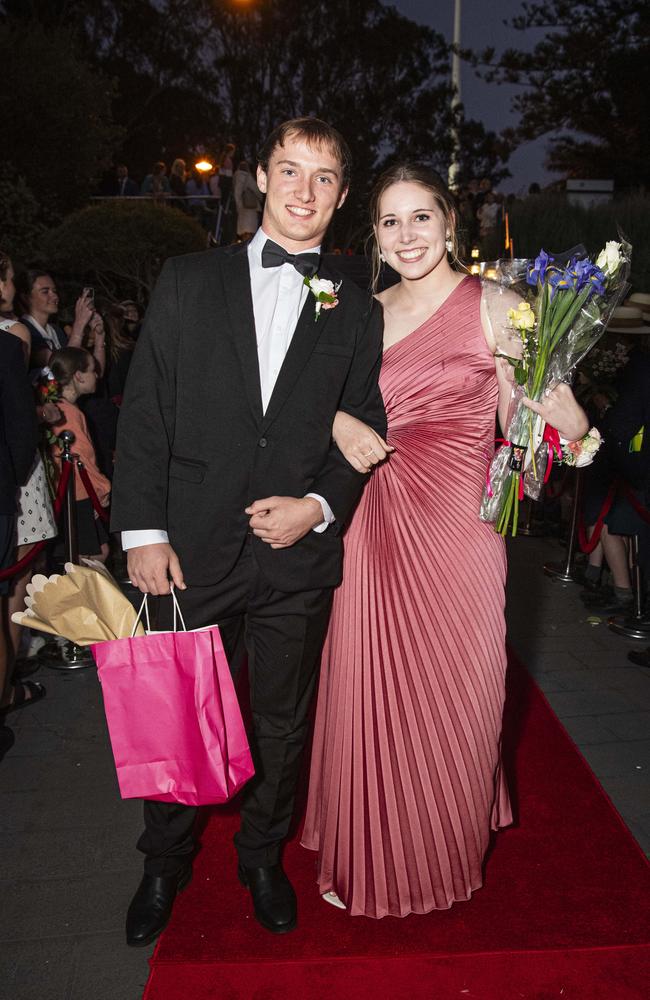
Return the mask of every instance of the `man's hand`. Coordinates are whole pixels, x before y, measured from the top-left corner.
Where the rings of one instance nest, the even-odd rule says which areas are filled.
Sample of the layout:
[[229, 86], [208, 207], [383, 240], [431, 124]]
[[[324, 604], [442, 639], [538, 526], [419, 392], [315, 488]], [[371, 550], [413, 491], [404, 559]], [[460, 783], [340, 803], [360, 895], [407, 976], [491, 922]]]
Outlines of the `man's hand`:
[[313, 498], [273, 497], [254, 501], [245, 511], [250, 517], [250, 527], [255, 535], [275, 549], [285, 548], [289, 547], [306, 535], [315, 527], [323, 522], [323, 511], [320, 503]]
[[177, 555], [168, 543], [156, 543], [134, 547], [127, 552], [127, 565], [129, 577], [132, 584], [145, 594], [162, 595], [170, 593], [170, 578], [178, 589], [182, 590], [187, 589]]

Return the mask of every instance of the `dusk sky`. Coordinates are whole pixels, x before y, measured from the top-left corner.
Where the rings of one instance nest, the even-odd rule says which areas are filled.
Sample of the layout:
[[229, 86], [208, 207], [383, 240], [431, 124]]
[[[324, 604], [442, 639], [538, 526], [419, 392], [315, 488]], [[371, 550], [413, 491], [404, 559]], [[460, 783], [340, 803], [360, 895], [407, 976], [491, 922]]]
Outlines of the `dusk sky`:
[[[521, 0], [462, 0], [462, 45], [477, 50], [493, 45], [498, 52], [509, 47], [532, 48], [542, 33], [535, 31], [527, 34], [505, 27], [503, 22], [522, 10]], [[461, 64], [461, 93], [468, 117], [482, 121], [486, 127], [498, 131], [506, 125], [515, 124], [518, 117], [510, 112], [510, 101], [517, 88], [507, 85], [488, 84], [478, 79], [466, 64]], [[514, 153], [509, 164], [512, 176], [500, 185], [502, 192], [526, 191], [530, 182], [547, 183], [555, 177], [544, 169], [546, 139], [541, 139], [533, 143], [527, 143]], [[392, 0], [392, 5], [414, 21], [432, 26], [451, 41], [453, 32], [454, 0]]]

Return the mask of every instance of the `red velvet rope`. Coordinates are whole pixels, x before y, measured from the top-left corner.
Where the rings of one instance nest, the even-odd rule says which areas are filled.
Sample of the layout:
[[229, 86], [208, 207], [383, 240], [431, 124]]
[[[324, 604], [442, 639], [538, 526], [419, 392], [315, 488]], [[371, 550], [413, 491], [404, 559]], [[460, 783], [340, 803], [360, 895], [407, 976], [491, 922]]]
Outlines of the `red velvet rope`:
[[620, 483], [619, 485], [623, 494], [634, 510], [645, 522], [650, 524], [650, 511], [642, 505], [638, 501], [630, 487], [625, 483]]
[[645, 522], [650, 524], [650, 511], [639, 503], [631, 488], [624, 482], [618, 480], [613, 483], [608, 492], [596, 522], [591, 538], [587, 539], [583, 517], [581, 513], [578, 520], [578, 533], [580, 548], [584, 553], [589, 554], [594, 550], [599, 541], [605, 519], [610, 510], [616, 494], [620, 492], [630, 504], [634, 510]]
[[578, 520], [578, 536], [580, 548], [584, 553], [589, 554], [595, 549], [599, 542], [605, 519], [611, 508], [617, 489], [617, 483], [613, 483], [607, 494], [602, 507], [597, 518], [591, 538], [587, 538], [582, 512], [580, 512]]
[[[45, 539], [36, 543], [24, 557], [11, 567], [5, 569], [0, 571], [0, 581], [10, 578], [19, 573], [34, 560], [47, 544], [50, 539]], [[66, 490], [71, 471], [71, 466], [69, 462], [62, 463], [62, 472], [53, 505], [55, 521], [59, 519], [63, 505]]]
[[107, 523], [110, 518], [105, 508], [102, 507], [95, 491], [88, 473], [83, 464], [77, 460], [77, 466], [81, 480], [88, 494], [90, 500], [95, 511], [101, 520]]

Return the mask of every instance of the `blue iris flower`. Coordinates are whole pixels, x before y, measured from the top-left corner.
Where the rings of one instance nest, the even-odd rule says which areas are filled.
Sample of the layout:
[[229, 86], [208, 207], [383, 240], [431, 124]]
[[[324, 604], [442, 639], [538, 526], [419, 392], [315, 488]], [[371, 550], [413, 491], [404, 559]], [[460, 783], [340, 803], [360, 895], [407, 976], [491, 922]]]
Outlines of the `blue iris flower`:
[[528, 285], [536, 286], [538, 282], [543, 285], [548, 267], [553, 262], [554, 258], [541, 249], [539, 255], [535, 260], [534, 264], [529, 270], [527, 278]]
[[577, 277], [577, 291], [579, 292], [588, 285], [591, 286], [592, 293], [596, 293], [602, 296], [605, 292], [605, 275], [599, 268], [588, 259], [584, 259], [576, 262], [575, 268]]

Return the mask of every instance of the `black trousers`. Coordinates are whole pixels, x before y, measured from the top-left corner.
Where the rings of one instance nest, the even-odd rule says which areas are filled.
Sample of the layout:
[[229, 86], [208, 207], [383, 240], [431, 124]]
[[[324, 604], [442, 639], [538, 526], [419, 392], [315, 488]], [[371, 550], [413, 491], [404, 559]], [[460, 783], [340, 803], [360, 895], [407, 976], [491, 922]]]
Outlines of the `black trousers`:
[[[177, 595], [188, 629], [219, 624], [224, 646], [232, 666], [236, 668], [244, 645], [248, 654], [249, 683], [253, 723], [251, 747], [257, 773], [242, 792], [241, 827], [234, 839], [241, 862], [248, 868], [276, 864], [290, 825], [303, 748], [306, 741], [309, 709], [316, 683], [322, 645], [329, 617], [332, 595], [331, 588], [287, 594], [273, 589], [258, 570], [250, 537], [232, 571], [219, 584], [208, 587], [191, 587]], [[145, 854], [145, 872], [155, 876], [176, 874], [194, 851], [193, 827], [198, 809], [184, 805], [144, 801], [145, 830], [138, 842], [138, 849]], [[157, 628], [171, 628], [171, 597], [159, 598]]]

